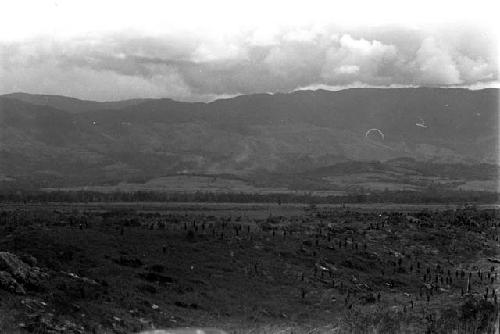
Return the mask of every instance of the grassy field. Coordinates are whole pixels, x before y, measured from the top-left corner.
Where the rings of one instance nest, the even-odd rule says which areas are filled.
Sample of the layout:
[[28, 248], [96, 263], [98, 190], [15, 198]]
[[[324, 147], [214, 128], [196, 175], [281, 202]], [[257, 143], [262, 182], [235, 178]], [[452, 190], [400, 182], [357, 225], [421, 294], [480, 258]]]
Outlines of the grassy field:
[[143, 183], [130, 183], [122, 182], [112, 186], [95, 186], [72, 188], [65, 188], [65, 190], [88, 190], [105, 192], [120, 191], [169, 191], [173, 192], [194, 191], [227, 192], [229, 191], [254, 193], [259, 192], [270, 192], [287, 191], [287, 189], [271, 188], [257, 188], [242, 180], [238, 179], [213, 176], [175, 175], [155, 178]]
[[344, 196], [357, 190], [369, 191], [408, 191], [415, 192], [424, 191], [430, 187], [451, 191], [477, 191], [500, 192], [500, 186], [497, 176], [486, 180], [478, 180], [455, 177], [429, 176], [413, 173], [390, 171], [383, 170], [374, 172], [360, 172], [326, 176], [321, 175], [281, 176], [277, 178], [268, 176], [265, 182], [257, 182], [260, 178], [250, 177], [246, 179], [228, 175], [204, 175], [186, 174], [170, 175], [151, 179], [142, 183], [127, 182], [123, 181], [112, 185], [97, 185], [72, 187], [44, 188], [45, 191], [91, 191], [104, 193], [150, 191], [164, 193], [191, 193], [196, 192], [220, 194], [224, 193], [243, 194], [288, 194], [301, 195], [308, 194], [321, 197], [332, 196]]
[[182, 203], [113, 203], [73, 204], [54, 203], [41, 205], [1, 205], [0, 210], [0, 252], [10, 252], [47, 274], [35, 284], [25, 284], [25, 294], [0, 289], [0, 333], [131, 333], [146, 329], [191, 326], [216, 327], [234, 333], [494, 333], [498, 308], [494, 298], [499, 289], [499, 253], [498, 232], [500, 220], [496, 209], [489, 207], [463, 210], [455, 206], [379, 205], [316, 206], [294, 205]]
[[121, 182], [115, 185], [90, 186], [78, 187], [54, 188], [46, 188], [47, 191], [61, 190], [70, 191], [77, 191], [81, 190], [103, 192], [127, 192], [150, 191], [176, 193], [193, 192], [230, 193], [263, 194], [303, 194], [308, 193], [318, 196], [324, 196], [345, 195], [344, 191], [329, 190], [321, 191], [292, 190], [286, 187], [272, 187], [256, 186], [247, 181], [233, 177], [198, 175], [170, 175], [149, 180], [143, 183], [137, 183]]

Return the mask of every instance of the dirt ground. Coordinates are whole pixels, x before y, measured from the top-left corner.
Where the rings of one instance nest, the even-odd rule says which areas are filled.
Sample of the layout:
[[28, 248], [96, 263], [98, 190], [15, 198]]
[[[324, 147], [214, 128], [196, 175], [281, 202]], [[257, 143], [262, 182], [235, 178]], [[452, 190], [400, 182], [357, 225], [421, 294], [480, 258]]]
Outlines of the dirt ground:
[[31, 281], [16, 278], [23, 291], [0, 287], [0, 333], [133, 333], [146, 329], [191, 326], [218, 327], [232, 333], [493, 333], [498, 325], [498, 304], [500, 260], [499, 243], [500, 216], [498, 210], [490, 207], [461, 209], [454, 206], [335, 206], [227, 204], [151, 204], [109, 205], [99, 204], [1, 205], [0, 210], [0, 252], [7, 252], [19, 258], [27, 267], [42, 273]]

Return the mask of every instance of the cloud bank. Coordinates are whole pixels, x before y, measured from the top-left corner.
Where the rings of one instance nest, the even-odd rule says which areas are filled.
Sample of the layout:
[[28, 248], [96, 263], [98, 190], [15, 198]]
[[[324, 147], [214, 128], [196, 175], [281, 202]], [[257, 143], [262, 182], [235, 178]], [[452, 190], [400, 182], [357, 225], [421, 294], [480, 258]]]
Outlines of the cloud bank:
[[190, 101], [206, 101], [225, 96], [264, 92], [291, 91], [310, 87], [433, 86], [454, 86], [477, 87], [495, 85], [498, 81], [498, 57], [496, 40], [483, 31], [469, 27], [428, 30], [394, 27], [379, 27], [375, 29], [340, 29], [332, 25], [308, 25], [276, 29], [242, 29], [234, 33], [206, 36], [202, 33], [166, 34], [150, 35], [132, 31], [82, 35], [64, 39], [42, 37], [12, 41], [0, 41], [0, 93], [19, 91], [49, 94], [59, 94], [94, 100], [113, 100], [142, 97], [166, 97]]

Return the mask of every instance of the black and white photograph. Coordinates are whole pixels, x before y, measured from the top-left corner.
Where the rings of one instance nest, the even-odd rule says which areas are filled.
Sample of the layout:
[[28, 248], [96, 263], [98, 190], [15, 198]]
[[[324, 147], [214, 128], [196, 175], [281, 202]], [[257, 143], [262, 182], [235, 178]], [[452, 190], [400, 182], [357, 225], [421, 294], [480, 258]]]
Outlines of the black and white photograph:
[[0, 0], [0, 334], [434, 334], [500, 334], [500, 6], [496, 1], [406, 0], [274, 0], [182, 0]]

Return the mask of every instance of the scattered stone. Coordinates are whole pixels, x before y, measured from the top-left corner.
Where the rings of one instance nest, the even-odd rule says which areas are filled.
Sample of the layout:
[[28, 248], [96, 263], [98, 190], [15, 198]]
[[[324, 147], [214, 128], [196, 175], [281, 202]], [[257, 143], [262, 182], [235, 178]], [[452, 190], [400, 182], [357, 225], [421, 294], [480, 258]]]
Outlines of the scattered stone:
[[70, 277], [76, 280], [92, 285], [98, 285], [100, 284], [96, 281], [87, 277], [82, 277], [76, 274], [71, 272], [67, 272], [61, 271], [61, 273]]
[[27, 330], [32, 333], [37, 333], [40, 329], [44, 329], [43, 333], [48, 333], [55, 334], [59, 333], [63, 334], [82, 334], [86, 332], [83, 327], [74, 323], [74, 322], [67, 320], [61, 321], [54, 318], [53, 314], [47, 313], [49, 314], [37, 315], [31, 317], [30, 321], [23, 324], [23, 328]]

